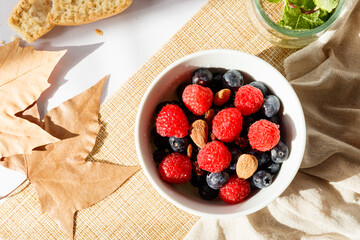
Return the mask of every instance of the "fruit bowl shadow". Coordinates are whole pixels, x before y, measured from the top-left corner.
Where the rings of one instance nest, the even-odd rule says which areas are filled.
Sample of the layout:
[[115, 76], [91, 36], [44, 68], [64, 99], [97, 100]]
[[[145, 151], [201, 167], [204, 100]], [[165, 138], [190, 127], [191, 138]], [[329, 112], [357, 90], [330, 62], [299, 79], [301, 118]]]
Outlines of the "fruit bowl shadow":
[[[266, 206], [283, 192], [295, 177], [301, 163], [305, 148], [306, 136], [305, 122], [301, 105], [294, 91], [286, 79], [272, 66], [258, 57], [238, 51], [217, 49], [199, 52], [192, 54], [178, 60], [165, 69], [151, 84], [144, 95], [139, 107], [135, 127], [135, 140], [138, 157], [144, 172], [154, 188], [166, 199], [183, 210], [195, 215], [219, 218], [250, 214]], [[159, 176], [156, 164], [152, 157], [153, 150], [150, 137], [150, 132], [154, 125], [154, 114], [156, 106], [163, 101], [176, 99], [176, 89], [182, 83], [189, 80], [193, 72], [200, 67], [235, 69], [248, 73], [256, 80], [264, 82], [273, 93], [278, 96], [282, 103], [282, 125], [280, 131], [283, 131], [281, 137], [289, 147], [290, 153], [288, 160], [284, 162], [277, 176], [272, 185], [252, 194], [239, 204], [231, 205], [225, 203], [218, 199], [211, 201], [201, 199], [196, 188], [189, 183], [180, 185], [172, 185], [162, 181]]]

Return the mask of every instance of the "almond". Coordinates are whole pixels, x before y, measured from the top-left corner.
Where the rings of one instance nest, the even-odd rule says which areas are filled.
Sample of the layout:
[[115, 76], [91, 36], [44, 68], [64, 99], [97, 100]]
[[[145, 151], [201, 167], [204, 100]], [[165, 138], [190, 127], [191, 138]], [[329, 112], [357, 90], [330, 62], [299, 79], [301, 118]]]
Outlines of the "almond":
[[247, 179], [253, 175], [257, 169], [258, 165], [258, 163], [257, 159], [254, 155], [246, 154], [242, 154], [239, 158], [237, 163], [236, 166], [236, 172], [238, 177], [243, 179]]
[[220, 106], [226, 103], [229, 99], [231, 94], [231, 90], [229, 89], [223, 89], [221, 90], [215, 94], [214, 100], [214, 104], [218, 106]]
[[195, 162], [192, 162], [194, 172], [199, 176], [203, 175], [204, 174], [204, 170], [201, 169], [198, 164], [197, 161], [193, 161]]
[[210, 136], [211, 141], [215, 141], [216, 139], [215, 135], [214, 135], [211, 131]]
[[200, 148], [201, 148], [206, 145], [208, 137], [208, 126], [206, 122], [204, 120], [200, 119], [192, 123], [190, 127], [190, 136], [194, 143]]
[[192, 154], [193, 148], [191, 144], [189, 144], [187, 150], [187, 156], [190, 160]]
[[215, 115], [215, 113], [213, 109], [209, 109], [205, 114], [204, 119], [206, 122], [208, 126], [208, 127], [212, 128], [212, 121]]

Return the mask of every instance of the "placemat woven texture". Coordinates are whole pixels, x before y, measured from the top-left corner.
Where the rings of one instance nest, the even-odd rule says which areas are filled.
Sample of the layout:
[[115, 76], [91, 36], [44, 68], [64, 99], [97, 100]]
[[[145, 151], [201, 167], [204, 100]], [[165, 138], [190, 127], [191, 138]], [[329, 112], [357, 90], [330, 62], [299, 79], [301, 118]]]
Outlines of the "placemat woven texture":
[[[118, 92], [102, 105], [100, 112], [103, 127], [99, 134], [96, 146], [88, 160], [102, 160], [119, 164], [131, 166], [139, 165], [136, 153], [134, 139], [134, 125], [138, 106], [145, 91], [154, 78], [166, 67], [177, 59], [194, 52], [202, 50], [218, 48], [241, 50], [263, 58], [283, 73], [283, 60], [294, 51], [275, 47], [261, 39], [249, 23], [245, 11], [244, 0], [209, 0], [195, 16], [191, 19], [142, 67], [121, 87]], [[99, 203], [87, 209], [79, 211], [75, 218], [75, 239], [182, 239], [196, 222], [200, 218], [189, 214], [177, 208], [168, 202], [157, 193], [146, 178], [142, 171], [139, 171], [114, 193]], [[41, 212], [40, 205], [35, 191], [31, 184], [0, 206], [0, 238], [5, 239], [69, 239], [48, 215]]]

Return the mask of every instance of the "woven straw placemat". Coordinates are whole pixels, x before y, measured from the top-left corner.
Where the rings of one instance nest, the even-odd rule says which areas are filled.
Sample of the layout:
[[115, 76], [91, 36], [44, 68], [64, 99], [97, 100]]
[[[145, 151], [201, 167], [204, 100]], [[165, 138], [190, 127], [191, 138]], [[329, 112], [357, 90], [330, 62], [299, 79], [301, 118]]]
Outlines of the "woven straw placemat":
[[[100, 114], [103, 127], [99, 134], [97, 143], [90, 159], [101, 160], [129, 166], [139, 165], [136, 153], [134, 139], [134, 124], [138, 106], [146, 89], [153, 79], [169, 64], [184, 56], [197, 51], [217, 48], [238, 49], [259, 56], [270, 63], [281, 72], [283, 72], [283, 60], [294, 51], [275, 47], [261, 39], [249, 23], [245, 11], [244, 0], [209, 0], [194, 17], [190, 20], [142, 67], [124, 84], [118, 92], [101, 107]], [[75, 218], [75, 239], [182, 239], [196, 222], [200, 218], [189, 214], [177, 208], [161, 197], [149, 183], [142, 171], [139, 171], [114, 193], [99, 203], [87, 209], [79, 211]], [[34, 188], [30, 185], [19, 193], [9, 198], [5, 203], [0, 206], [0, 238], [7, 239], [69, 239], [48, 215], [41, 212], [39, 202]]]

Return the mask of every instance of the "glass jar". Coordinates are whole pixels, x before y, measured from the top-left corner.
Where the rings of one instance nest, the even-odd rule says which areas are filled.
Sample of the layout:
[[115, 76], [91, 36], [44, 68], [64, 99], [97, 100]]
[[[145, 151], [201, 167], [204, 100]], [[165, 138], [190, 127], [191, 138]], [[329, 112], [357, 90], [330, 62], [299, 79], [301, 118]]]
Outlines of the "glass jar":
[[319, 38], [335, 21], [339, 15], [342, 9], [345, 0], [340, 0], [338, 5], [334, 12], [328, 20], [323, 24], [313, 29], [309, 30], [290, 30], [282, 27], [276, 24], [276, 19], [278, 19], [282, 16], [283, 12], [283, 6], [277, 5], [270, 6], [269, 8], [264, 5], [264, 1], [268, 0], [245, 0], [247, 14], [250, 21], [253, 26], [258, 33], [264, 38], [268, 41], [278, 46], [286, 48], [300, 48], [305, 46], [309, 44]]

